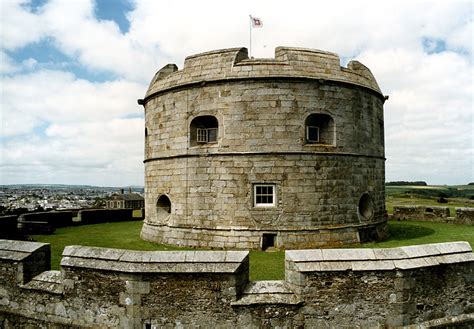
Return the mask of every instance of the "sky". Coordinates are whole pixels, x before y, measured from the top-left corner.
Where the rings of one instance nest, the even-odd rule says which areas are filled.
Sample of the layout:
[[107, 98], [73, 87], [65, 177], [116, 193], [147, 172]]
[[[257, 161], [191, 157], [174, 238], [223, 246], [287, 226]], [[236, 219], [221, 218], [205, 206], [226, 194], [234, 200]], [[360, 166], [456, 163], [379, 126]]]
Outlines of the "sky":
[[473, 56], [473, 1], [338, 1], [316, 1], [244, 0], [228, 3], [224, 1], [142, 0], [0, 0], [0, 184], [42, 183], [47, 184], [84, 184], [104, 186], [144, 185], [144, 112], [136, 101], [144, 96], [149, 83], [155, 72], [168, 63], [175, 63], [182, 69], [185, 56], [216, 49], [249, 46], [249, 14], [261, 19], [264, 27], [252, 30], [252, 57], [274, 57], [275, 46], [290, 46], [319, 49], [338, 53], [343, 67], [352, 59], [358, 60], [370, 68], [383, 92], [390, 99], [384, 104], [385, 127], [386, 181], [422, 180], [432, 184], [464, 184], [474, 181]]

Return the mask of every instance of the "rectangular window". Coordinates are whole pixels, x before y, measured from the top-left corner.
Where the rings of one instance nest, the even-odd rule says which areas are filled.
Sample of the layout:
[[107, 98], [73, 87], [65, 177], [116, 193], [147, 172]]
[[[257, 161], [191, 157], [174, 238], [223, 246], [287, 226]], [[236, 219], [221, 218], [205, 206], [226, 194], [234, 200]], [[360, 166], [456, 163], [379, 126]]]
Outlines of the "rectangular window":
[[254, 206], [257, 207], [271, 207], [276, 205], [275, 200], [276, 202], [275, 191], [275, 185], [271, 184], [255, 184], [254, 187]]
[[307, 141], [310, 142], [314, 143], [318, 143], [320, 139], [319, 132], [319, 127], [315, 126], [307, 126]]
[[197, 128], [197, 142], [200, 143], [208, 143], [217, 142], [217, 128]]
[[197, 128], [197, 142], [200, 143], [206, 143], [208, 142], [208, 138], [207, 129], [205, 128]]

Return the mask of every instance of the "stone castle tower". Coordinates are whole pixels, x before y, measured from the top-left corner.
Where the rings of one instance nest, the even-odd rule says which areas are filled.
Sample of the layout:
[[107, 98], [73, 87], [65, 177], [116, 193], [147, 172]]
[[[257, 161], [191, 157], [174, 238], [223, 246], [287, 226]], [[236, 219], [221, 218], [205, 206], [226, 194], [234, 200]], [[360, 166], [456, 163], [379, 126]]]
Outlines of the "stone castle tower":
[[155, 74], [144, 99], [138, 100], [145, 110], [145, 202], [146, 216], [141, 234], [143, 239], [166, 244], [220, 248], [306, 248], [353, 243], [383, 238], [387, 233], [384, 188], [385, 175], [383, 106], [384, 97], [369, 69], [357, 61], [349, 62], [347, 68], [341, 67], [339, 57], [332, 53], [308, 49], [277, 47], [274, 59], [249, 59], [246, 47], [212, 51], [187, 57], [182, 70], [169, 63]]

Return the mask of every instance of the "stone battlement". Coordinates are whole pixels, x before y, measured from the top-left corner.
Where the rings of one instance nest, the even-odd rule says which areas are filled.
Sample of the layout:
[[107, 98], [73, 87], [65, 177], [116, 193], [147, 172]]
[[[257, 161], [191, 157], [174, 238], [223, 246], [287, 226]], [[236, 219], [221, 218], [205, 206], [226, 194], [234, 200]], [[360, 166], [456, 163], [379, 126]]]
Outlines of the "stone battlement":
[[65, 247], [61, 264], [61, 271], [49, 271], [49, 244], [0, 240], [0, 327], [48, 327], [55, 326], [107, 328], [211, 327], [228, 328], [295, 327], [390, 327], [409, 326], [416, 327], [447, 326], [468, 327], [474, 323], [474, 290], [473, 285], [474, 255], [468, 242], [444, 243], [386, 249], [323, 249], [286, 251], [285, 280], [249, 282], [249, 259], [247, 251], [137, 251], [77, 246]]
[[369, 69], [358, 61], [349, 61], [347, 68], [340, 67], [340, 57], [334, 53], [311, 49], [302, 48], [276, 47], [274, 59], [248, 59], [248, 52], [246, 48], [231, 48], [206, 52], [190, 56], [185, 59], [184, 68], [180, 71], [175, 64], [168, 64], [156, 73], [146, 94], [145, 101], [155, 94], [171, 89], [189, 85], [206, 83], [214, 81], [268, 78], [283, 78], [314, 79], [322, 82], [326, 80], [351, 84], [361, 86], [372, 90], [382, 96], [379, 86]]

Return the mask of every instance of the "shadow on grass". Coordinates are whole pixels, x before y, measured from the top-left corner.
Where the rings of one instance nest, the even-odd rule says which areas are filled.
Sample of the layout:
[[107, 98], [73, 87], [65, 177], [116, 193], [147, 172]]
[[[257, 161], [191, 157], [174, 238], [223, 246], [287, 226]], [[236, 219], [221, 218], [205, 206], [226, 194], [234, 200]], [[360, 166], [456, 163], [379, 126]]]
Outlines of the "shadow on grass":
[[430, 228], [425, 227], [409, 223], [395, 222], [397, 223], [392, 223], [389, 227], [390, 232], [390, 236], [389, 240], [393, 240], [398, 241], [415, 239], [435, 234], [437, 232]]

